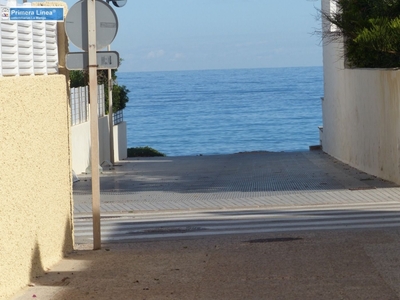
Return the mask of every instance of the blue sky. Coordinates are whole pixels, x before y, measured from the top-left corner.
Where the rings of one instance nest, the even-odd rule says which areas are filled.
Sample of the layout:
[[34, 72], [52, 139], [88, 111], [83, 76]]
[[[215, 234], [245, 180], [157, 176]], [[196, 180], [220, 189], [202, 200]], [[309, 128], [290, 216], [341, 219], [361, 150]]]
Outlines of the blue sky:
[[[321, 26], [315, 17], [321, 1], [305, 0], [141, 0], [129, 0], [124, 8], [115, 8], [119, 21], [119, 30], [117, 36], [111, 46], [112, 50], [118, 51], [124, 60], [119, 70], [123, 72], [146, 71], [249, 68], [316, 66], [322, 65], [322, 48], [320, 44], [320, 37], [311, 34]], [[67, 0], [67, 4], [71, 6], [77, 1]]]

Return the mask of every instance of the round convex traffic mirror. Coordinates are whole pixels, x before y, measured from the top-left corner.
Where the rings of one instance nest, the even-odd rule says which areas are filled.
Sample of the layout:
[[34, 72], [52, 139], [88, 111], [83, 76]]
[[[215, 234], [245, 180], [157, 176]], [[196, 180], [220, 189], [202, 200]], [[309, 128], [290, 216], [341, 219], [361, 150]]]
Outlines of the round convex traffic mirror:
[[107, 0], [107, 3], [112, 2], [114, 6], [118, 7], [122, 7], [126, 5], [127, 1], [128, 0]]

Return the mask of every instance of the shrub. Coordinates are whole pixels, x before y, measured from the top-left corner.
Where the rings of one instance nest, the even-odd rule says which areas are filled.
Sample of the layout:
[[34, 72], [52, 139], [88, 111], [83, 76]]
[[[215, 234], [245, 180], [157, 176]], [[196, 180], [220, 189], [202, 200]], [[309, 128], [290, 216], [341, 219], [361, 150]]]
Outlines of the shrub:
[[[126, 104], [129, 100], [128, 93], [130, 92], [128, 88], [124, 85], [118, 85], [117, 80], [116, 70], [112, 70], [112, 79], [114, 83], [112, 89], [113, 111], [114, 113], [125, 108]], [[88, 74], [86, 70], [74, 70], [69, 72], [70, 80], [70, 88], [76, 87], [85, 86], [88, 84]], [[97, 78], [98, 84], [104, 84], [105, 100], [105, 111], [108, 115], [108, 100], [109, 96], [108, 91], [108, 70], [98, 70], [97, 74]]]
[[346, 62], [349, 67], [368, 68], [395, 68], [400, 67], [400, 0], [334, 0], [338, 8], [337, 12], [321, 12], [322, 17], [330, 23], [336, 25], [338, 32], [323, 32], [324, 37], [332, 41], [338, 37], [343, 38], [344, 46], [344, 54], [346, 58]]
[[128, 148], [128, 157], [165, 157], [166, 155], [150, 147], [146, 146], [144, 147], [140, 147]]

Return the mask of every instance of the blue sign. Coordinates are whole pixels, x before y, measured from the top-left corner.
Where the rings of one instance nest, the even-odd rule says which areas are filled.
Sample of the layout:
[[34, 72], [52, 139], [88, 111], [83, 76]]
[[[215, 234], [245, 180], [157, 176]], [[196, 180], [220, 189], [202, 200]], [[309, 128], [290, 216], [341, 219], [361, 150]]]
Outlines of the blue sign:
[[38, 6], [36, 7], [5, 7], [1, 8], [1, 21], [64, 21], [64, 11], [63, 7], [42, 7]]

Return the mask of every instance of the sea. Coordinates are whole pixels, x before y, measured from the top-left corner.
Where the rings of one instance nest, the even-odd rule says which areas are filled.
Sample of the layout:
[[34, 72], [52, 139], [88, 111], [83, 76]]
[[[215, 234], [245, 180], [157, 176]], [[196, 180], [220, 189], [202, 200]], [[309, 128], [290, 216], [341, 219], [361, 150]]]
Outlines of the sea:
[[318, 126], [322, 125], [321, 97], [323, 97], [323, 67], [294, 67], [292, 68], [273, 68], [152, 72], [117, 72], [118, 84], [126, 86], [129, 90], [129, 101], [124, 111], [124, 120], [127, 124], [127, 131], [128, 148], [132, 147], [149, 146], [169, 156], [185, 156], [227, 154], [242, 152], [261, 151], [287, 152], [308, 150], [310, 146], [319, 144], [319, 131]]

